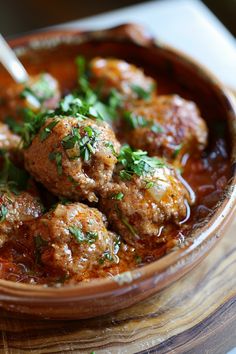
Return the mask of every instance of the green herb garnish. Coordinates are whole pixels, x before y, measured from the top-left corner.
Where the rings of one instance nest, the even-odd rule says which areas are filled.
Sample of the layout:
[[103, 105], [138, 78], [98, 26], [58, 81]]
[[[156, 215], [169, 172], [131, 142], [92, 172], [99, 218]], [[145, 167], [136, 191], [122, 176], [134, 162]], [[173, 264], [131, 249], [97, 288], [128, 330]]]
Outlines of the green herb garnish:
[[5, 191], [9, 191], [14, 193], [15, 194], [19, 194], [20, 190], [25, 190], [27, 187], [29, 178], [29, 174], [24, 170], [19, 168], [13, 164], [13, 163], [10, 159], [9, 155], [6, 151], [2, 150], [0, 150], [0, 155], [3, 160], [2, 167], [0, 173], [0, 190], [4, 192]]
[[124, 118], [125, 120], [128, 124], [131, 129], [135, 129], [140, 128], [149, 127], [152, 132], [157, 133], [161, 133], [164, 131], [162, 127], [157, 123], [154, 123], [153, 120], [148, 120], [144, 117], [140, 115], [136, 115], [136, 114], [132, 112], [126, 111], [124, 114]]
[[95, 153], [98, 140], [98, 135], [99, 137], [100, 132], [90, 126], [88, 126], [84, 128], [84, 131], [87, 133], [80, 139], [79, 143], [80, 149], [80, 155], [83, 159], [84, 161], [88, 161], [91, 157], [91, 155]]
[[64, 139], [63, 137], [62, 143], [63, 147], [67, 150], [67, 149], [71, 149], [74, 148], [75, 144], [81, 139], [81, 137], [79, 133], [78, 129], [73, 127], [72, 130], [71, 134], [67, 135]]
[[113, 258], [109, 251], [105, 251], [103, 254], [103, 256], [98, 260], [99, 264], [102, 264], [100, 265], [105, 264], [103, 263], [107, 260], [111, 262], [115, 260]]
[[58, 152], [51, 152], [49, 155], [49, 159], [56, 162], [57, 170], [58, 174], [61, 175], [62, 175], [62, 153]]
[[150, 88], [147, 90], [138, 85], [132, 84], [131, 87], [133, 91], [133, 92], [137, 94], [138, 98], [146, 100], [150, 99], [151, 95], [153, 92], [155, 88], [155, 85], [150, 85]]
[[51, 133], [54, 127], [58, 124], [59, 120], [55, 120], [51, 122], [41, 131], [40, 136], [40, 140], [41, 142], [47, 139], [47, 138]]
[[145, 176], [150, 175], [154, 173], [156, 168], [161, 168], [165, 165], [163, 161], [155, 157], [151, 157], [147, 156], [147, 152], [140, 150], [133, 150], [129, 145], [124, 145], [121, 149], [120, 153], [118, 157], [118, 162], [125, 168], [120, 171], [120, 177], [125, 180], [130, 180], [134, 174], [138, 176]]
[[135, 255], [135, 261], [137, 264], [141, 264], [142, 262], [142, 257], [139, 255]]
[[35, 250], [35, 258], [36, 264], [39, 264], [41, 261], [41, 252], [43, 247], [47, 247], [48, 245], [48, 241], [44, 240], [40, 235], [36, 235], [34, 238]]
[[165, 132], [164, 131], [164, 130], [159, 124], [155, 123], [154, 122], [151, 126], [151, 131], [158, 134], [161, 133]]
[[5, 219], [6, 221], [6, 216], [8, 212], [8, 210], [4, 204], [3, 203], [0, 207], [0, 223], [4, 221]]
[[123, 215], [120, 209], [117, 204], [115, 206], [115, 210], [119, 218], [128, 231], [135, 237], [137, 237], [137, 233], [135, 229]]
[[46, 74], [41, 74], [38, 80], [34, 82], [31, 86], [26, 86], [19, 96], [22, 98], [30, 98], [30, 95], [31, 96], [36, 99], [39, 103], [42, 103], [47, 100], [53, 97], [53, 96], [55, 92], [55, 88], [53, 83], [54, 81], [51, 76], [50, 76]]
[[95, 242], [98, 238], [98, 234], [97, 232], [89, 231], [85, 233], [81, 230], [83, 229], [74, 226], [70, 226], [72, 227], [69, 227], [69, 231], [71, 234], [76, 240], [76, 241], [80, 243], [85, 242], [89, 244], [91, 244]]
[[111, 150], [113, 155], [116, 156], [117, 156], [117, 154], [115, 150], [114, 145], [112, 142], [108, 141], [106, 143], [105, 141], [105, 146], [109, 148], [111, 149], [109, 150]]
[[112, 195], [112, 199], [118, 200], [119, 201], [123, 199], [124, 198], [124, 194], [122, 192], [118, 192], [117, 194]]
[[155, 184], [155, 182], [151, 181], [145, 181], [146, 185], [145, 183], [145, 189], [149, 189], [153, 187]]
[[140, 115], [135, 115], [137, 114], [127, 111], [124, 113], [124, 117], [126, 121], [130, 127], [130, 128], [135, 129], [141, 127], [146, 127], [150, 124], [149, 123], [144, 117]]
[[173, 158], [177, 158], [183, 146], [183, 144], [179, 144], [175, 150], [172, 155]]

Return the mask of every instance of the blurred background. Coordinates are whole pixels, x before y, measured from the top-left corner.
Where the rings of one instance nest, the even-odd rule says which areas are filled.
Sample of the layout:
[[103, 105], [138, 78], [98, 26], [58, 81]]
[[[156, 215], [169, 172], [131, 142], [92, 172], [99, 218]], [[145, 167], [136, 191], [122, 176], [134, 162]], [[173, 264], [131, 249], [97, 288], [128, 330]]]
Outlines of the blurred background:
[[[96, 1], [88, 0], [84, 1], [78, 0], [42, 0], [38, 1], [30, 0], [0, 0], [0, 32], [6, 36], [10, 37], [20, 33], [35, 30], [40, 28], [78, 19], [127, 6], [145, 2], [142, 0], [102, 0]], [[210, 9], [224, 24], [235, 37], [236, 35], [236, 0], [202, 0]]]

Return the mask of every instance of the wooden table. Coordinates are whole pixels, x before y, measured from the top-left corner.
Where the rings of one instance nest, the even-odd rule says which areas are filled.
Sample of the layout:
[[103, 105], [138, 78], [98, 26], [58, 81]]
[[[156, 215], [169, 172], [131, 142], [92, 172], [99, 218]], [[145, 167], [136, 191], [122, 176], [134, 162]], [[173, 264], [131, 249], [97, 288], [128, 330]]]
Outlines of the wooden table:
[[228, 230], [226, 234], [206, 259], [196, 268], [184, 277], [156, 295], [130, 308], [100, 318], [76, 321], [42, 321], [9, 319], [5, 314], [1, 313], [0, 324], [1, 335], [0, 344], [0, 353], [85, 353], [117, 353], [128, 354], [140, 352], [145, 353], [206, 353], [223, 354], [236, 345], [236, 221]]

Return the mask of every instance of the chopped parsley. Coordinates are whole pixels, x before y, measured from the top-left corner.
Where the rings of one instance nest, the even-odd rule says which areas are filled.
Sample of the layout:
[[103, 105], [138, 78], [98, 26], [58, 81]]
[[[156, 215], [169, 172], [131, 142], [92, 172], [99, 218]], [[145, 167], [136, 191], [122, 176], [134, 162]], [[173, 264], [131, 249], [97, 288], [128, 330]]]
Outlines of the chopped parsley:
[[84, 130], [86, 134], [81, 138], [79, 142], [80, 150], [80, 155], [83, 159], [84, 161], [88, 161], [91, 157], [91, 155], [95, 153], [96, 149], [96, 145], [98, 141], [98, 137], [100, 133], [100, 132], [96, 130], [90, 126], [88, 126], [84, 128]]
[[89, 231], [85, 233], [81, 230], [83, 229], [74, 226], [70, 226], [72, 227], [69, 227], [69, 231], [72, 236], [76, 239], [76, 241], [80, 243], [85, 242], [89, 244], [93, 244], [98, 238], [98, 233], [93, 231]]
[[33, 83], [32, 85], [28, 86], [27, 85], [21, 93], [19, 97], [29, 99], [31, 102], [33, 98], [34, 99], [37, 100], [40, 104], [49, 99], [52, 98], [55, 92], [55, 85], [54, 80], [50, 75], [46, 74], [41, 74], [38, 79], [38, 80]]
[[62, 143], [63, 147], [67, 150], [69, 149], [73, 149], [75, 145], [81, 138], [80, 134], [78, 130], [78, 129], [73, 127], [72, 130], [71, 134], [67, 135], [64, 139], [63, 137]]
[[54, 120], [51, 122], [41, 131], [40, 136], [40, 140], [41, 142], [47, 139], [47, 138], [51, 133], [53, 128], [58, 124], [59, 120]]
[[148, 120], [144, 117], [140, 115], [136, 115], [136, 114], [132, 112], [126, 111], [124, 114], [124, 118], [125, 120], [128, 124], [131, 129], [143, 128], [144, 127], [149, 127], [152, 132], [157, 133], [161, 133], [164, 131], [162, 127], [157, 123], [153, 122], [153, 120]]
[[2, 150], [0, 150], [0, 154], [1, 158], [3, 158], [2, 166], [0, 172], [0, 190], [4, 192], [5, 191], [9, 191], [15, 194], [19, 194], [20, 191], [26, 189], [28, 184], [29, 175], [25, 170], [21, 169], [14, 165], [12, 161], [10, 159], [9, 155], [6, 151]]
[[36, 264], [39, 264], [41, 261], [41, 255], [42, 249], [43, 247], [47, 247], [48, 245], [48, 241], [44, 240], [40, 235], [36, 235], [34, 238], [35, 250], [35, 258]]
[[116, 156], [117, 156], [117, 154], [115, 150], [114, 145], [112, 142], [108, 141], [106, 143], [105, 141], [105, 146], [109, 148], [111, 149], [109, 150], [111, 150], [113, 155]]
[[0, 207], [0, 223], [4, 221], [5, 219], [6, 221], [6, 216], [8, 212], [8, 210], [4, 204], [3, 203]]
[[127, 111], [124, 114], [125, 121], [127, 122], [130, 127], [130, 128], [135, 129], [141, 127], [147, 127], [149, 123], [144, 117], [140, 115], [135, 115], [137, 114]]
[[115, 208], [116, 212], [119, 218], [128, 231], [135, 237], [137, 237], [137, 233], [135, 229], [123, 215], [117, 204], [116, 203]]
[[26, 108], [22, 110], [23, 118], [24, 123], [23, 124], [20, 132], [19, 133], [21, 136], [23, 143], [23, 147], [25, 148], [29, 147], [32, 141], [37, 134], [41, 128], [45, 123], [47, 118], [54, 115], [54, 111], [50, 111], [36, 114], [31, 110], [27, 108]]
[[117, 194], [112, 195], [112, 199], [118, 200], [119, 201], [123, 199], [124, 198], [124, 194], [122, 192], [118, 192]]
[[173, 158], [177, 158], [183, 146], [183, 144], [179, 144], [175, 150], [172, 155]]
[[84, 92], [86, 92], [89, 88], [88, 74], [86, 60], [83, 56], [77, 56], [75, 62], [77, 66], [78, 72], [78, 82], [80, 89]]
[[7, 116], [4, 120], [5, 123], [9, 126], [10, 130], [16, 134], [21, 134], [23, 124], [21, 123], [23, 122], [16, 122], [15, 119], [9, 116]]
[[100, 265], [104, 264], [106, 260], [110, 261], [110, 262], [114, 261], [114, 260], [110, 252], [108, 251], [106, 251], [102, 254], [104, 255], [98, 260], [98, 262]]
[[121, 239], [119, 235], [118, 234], [114, 243], [114, 253], [115, 255], [118, 254], [120, 247], [121, 243]]
[[145, 183], [145, 189], [149, 189], [153, 187], [155, 184], [155, 182], [151, 181], [147, 181], [149, 180], [145, 181], [146, 185]]
[[51, 152], [49, 155], [49, 159], [56, 162], [57, 170], [58, 174], [61, 175], [62, 175], [62, 153], [58, 152]]
[[157, 123], [152, 123], [151, 127], [151, 131], [158, 134], [161, 133], [165, 132], [164, 131], [164, 129]]
[[110, 94], [108, 98], [108, 106], [114, 111], [118, 108], [122, 106], [122, 96], [116, 89], [112, 89], [110, 92]]
[[120, 172], [120, 177], [124, 180], [130, 180], [134, 174], [138, 176], [145, 176], [150, 175], [154, 173], [156, 168], [160, 168], [165, 165], [163, 161], [155, 157], [151, 157], [147, 156], [147, 152], [140, 150], [134, 150], [128, 145], [124, 145], [121, 149], [120, 153], [118, 157], [118, 162], [124, 167]]
[[133, 91], [138, 97], [138, 98], [146, 100], [150, 99], [151, 95], [153, 92], [155, 88], [155, 85], [150, 85], [149, 89], [147, 90], [146, 90], [140, 86], [138, 85], [132, 84], [131, 87]]
[[142, 257], [139, 255], [135, 255], [135, 261], [137, 264], [141, 264], [142, 262]]

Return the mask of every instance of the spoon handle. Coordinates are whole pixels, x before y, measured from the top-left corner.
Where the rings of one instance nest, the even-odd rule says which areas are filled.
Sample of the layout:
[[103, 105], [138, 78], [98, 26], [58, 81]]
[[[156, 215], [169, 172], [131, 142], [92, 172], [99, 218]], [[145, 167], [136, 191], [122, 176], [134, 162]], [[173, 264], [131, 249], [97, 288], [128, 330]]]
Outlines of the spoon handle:
[[29, 77], [25, 69], [17, 57], [14, 52], [9, 46], [1, 34], [0, 35], [0, 61], [12, 77], [17, 83], [23, 83], [27, 81], [28, 81]]

